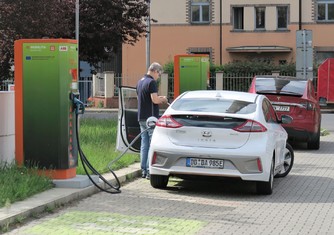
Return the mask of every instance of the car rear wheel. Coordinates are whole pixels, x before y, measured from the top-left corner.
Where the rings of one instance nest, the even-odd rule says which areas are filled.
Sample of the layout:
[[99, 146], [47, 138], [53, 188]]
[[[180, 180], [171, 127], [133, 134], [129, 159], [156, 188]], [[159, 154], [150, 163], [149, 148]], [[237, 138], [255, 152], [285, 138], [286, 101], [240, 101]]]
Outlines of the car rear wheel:
[[268, 195], [272, 194], [273, 188], [274, 170], [274, 160], [273, 158], [271, 165], [269, 180], [270, 181], [264, 182], [260, 181], [256, 183], [256, 190], [258, 194], [267, 195]]
[[168, 176], [158, 175], [150, 175], [150, 182], [152, 187], [157, 188], [166, 188], [167, 186], [169, 177]]
[[307, 145], [308, 149], [313, 150], [318, 150], [320, 147], [320, 127], [319, 125], [318, 131], [317, 133], [313, 135], [309, 141], [308, 140]]
[[292, 146], [288, 143], [286, 143], [286, 146], [284, 156], [284, 160], [283, 165], [281, 170], [275, 177], [279, 178], [280, 177], [286, 177], [284, 176], [288, 175], [292, 168], [294, 161], [294, 152]]

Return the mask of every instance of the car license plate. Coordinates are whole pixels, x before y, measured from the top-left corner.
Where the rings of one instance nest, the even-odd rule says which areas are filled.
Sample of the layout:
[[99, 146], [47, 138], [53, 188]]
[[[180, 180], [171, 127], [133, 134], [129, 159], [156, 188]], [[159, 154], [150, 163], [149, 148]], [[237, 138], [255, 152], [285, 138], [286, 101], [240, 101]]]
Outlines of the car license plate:
[[275, 111], [285, 112], [289, 112], [290, 110], [290, 106], [277, 106], [275, 105], [274, 107]]
[[193, 158], [192, 158], [187, 158], [186, 161], [186, 166], [189, 167], [193, 167], [210, 168], [216, 168], [220, 169], [223, 168], [224, 164], [224, 160], [212, 159]]

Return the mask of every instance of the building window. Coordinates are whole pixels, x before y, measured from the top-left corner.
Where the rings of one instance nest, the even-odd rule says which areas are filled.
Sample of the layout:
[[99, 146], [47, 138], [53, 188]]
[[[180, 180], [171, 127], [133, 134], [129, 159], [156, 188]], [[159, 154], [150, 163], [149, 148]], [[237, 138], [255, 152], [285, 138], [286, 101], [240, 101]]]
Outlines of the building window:
[[287, 28], [288, 16], [288, 7], [286, 6], [280, 6], [278, 7], [277, 8], [277, 28], [280, 29], [285, 29]]
[[187, 53], [190, 54], [205, 54], [209, 55], [210, 59], [211, 62], [213, 59], [213, 49], [210, 47], [191, 47], [187, 49]]
[[323, 0], [317, 2], [317, 20], [320, 21], [334, 21], [334, 0]]
[[239, 30], [243, 30], [244, 28], [244, 8], [242, 7], [233, 7], [233, 23], [234, 29]]
[[255, 7], [255, 28], [258, 29], [265, 29], [265, 7]]
[[209, 23], [210, 21], [210, 0], [191, 0], [191, 22], [194, 23]]
[[315, 56], [315, 61], [316, 65], [320, 65], [321, 64], [328, 58], [334, 58], [334, 49], [331, 50], [333, 51], [316, 51]]
[[279, 65], [286, 65], [287, 64], [287, 60], [279, 60]]

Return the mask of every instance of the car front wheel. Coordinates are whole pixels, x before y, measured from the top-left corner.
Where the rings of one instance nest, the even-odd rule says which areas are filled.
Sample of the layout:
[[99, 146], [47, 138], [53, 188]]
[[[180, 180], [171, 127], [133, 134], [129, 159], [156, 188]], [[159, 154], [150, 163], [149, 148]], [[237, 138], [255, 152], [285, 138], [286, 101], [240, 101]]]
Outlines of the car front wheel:
[[279, 178], [280, 177], [284, 177], [288, 175], [292, 168], [294, 161], [294, 152], [292, 146], [288, 143], [286, 143], [286, 146], [284, 156], [284, 160], [283, 165], [281, 170], [275, 177]]
[[158, 188], [162, 189], [167, 187], [168, 182], [169, 178], [168, 176], [158, 175], [150, 175], [150, 182], [152, 187], [157, 188]]
[[256, 190], [258, 194], [267, 195], [268, 195], [272, 194], [273, 190], [273, 186], [274, 172], [274, 160], [273, 158], [271, 165], [269, 180], [270, 181], [265, 182], [259, 181], [260, 182], [256, 182]]

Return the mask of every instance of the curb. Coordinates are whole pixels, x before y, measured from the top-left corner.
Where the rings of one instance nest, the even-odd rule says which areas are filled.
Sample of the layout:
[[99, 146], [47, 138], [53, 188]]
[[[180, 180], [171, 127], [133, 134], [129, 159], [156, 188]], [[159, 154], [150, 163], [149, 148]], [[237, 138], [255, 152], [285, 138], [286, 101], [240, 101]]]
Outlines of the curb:
[[85, 112], [96, 112], [100, 113], [107, 112], [118, 112], [119, 109], [115, 108], [85, 108]]
[[[35, 195], [23, 201], [16, 202], [10, 206], [6, 208], [6, 207], [0, 209], [0, 234], [2, 233], [1, 228], [8, 227], [13, 224], [28, 218], [32, 216], [33, 217], [43, 212], [52, 210], [61, 206], [63, 206], [71, 202], [85, 198], [101, 191], [93, 185], [80, 189], [76, 188], [54, 188]], [[126, 168], [115, 171], [115, 173], [120, 181], [121, 185], [134, 179], [139, 177], [141, 173], [140, 167], [140, 163], [135, 163]], [[111, 173], [102, 175], [112, 184], [116, 184], [116, 181]], [[103, 188], [107, 188], [103, 181], [98, 184]]]

